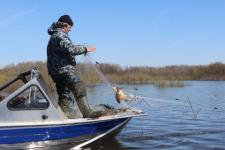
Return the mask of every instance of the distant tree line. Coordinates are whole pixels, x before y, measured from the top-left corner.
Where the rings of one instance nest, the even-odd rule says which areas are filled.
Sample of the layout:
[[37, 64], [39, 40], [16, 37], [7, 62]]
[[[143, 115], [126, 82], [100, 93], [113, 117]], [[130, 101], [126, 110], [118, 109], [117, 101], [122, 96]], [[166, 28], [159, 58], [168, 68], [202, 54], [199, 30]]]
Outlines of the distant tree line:
[[225, 80], [225, 64], [218, 62], [207, 65], [198, 65], [194, 66], [182, 65], [177, 65], [161, 67], [130, 67], [122, 68], [122, 67], [118, 65], [108, 64], [100, 64], [99, 67], [102, 72], [113, 82], [128, 83], [144, 83], [153, 81], [158, 80], [176, 80], [180, 81], [189, 80], [213, 80], [211, 81]]
[[[182, 81], [187, 80], [203, 80], [220, 81], [225, 80], [225, 64], [218, 62], [207, 65], [198, 65], [194, 66], [184, 65], [177, 65], [161, 67], [147, 67], [149, 66], [143, 67], [121, 67], [120, 65], [114, 64], [104, 63], [100, 64], [80, 63], [77, 66], [77, 71], [82, 80], [88, 85], [95, 84], [107, 81], [114, 83], [124, 83], [133, 84], [152, 83], [158, 86], [167, 86], [168, 82], [170, 86], [184, 86]], [[24, 71], [26, 71], [33, 67], [35, 67], [39, 69], [45, 79], [47, 83], [50, 88], [54, 88], [54, 84], [49, 76], [47, 71], [46, 62], [37, 61], [39, 62], [27, 62], [21, 63], [14, 65], [8, 65], [4, 67], [0, 70], [0, 85], [9, 80], [14, 76]]]

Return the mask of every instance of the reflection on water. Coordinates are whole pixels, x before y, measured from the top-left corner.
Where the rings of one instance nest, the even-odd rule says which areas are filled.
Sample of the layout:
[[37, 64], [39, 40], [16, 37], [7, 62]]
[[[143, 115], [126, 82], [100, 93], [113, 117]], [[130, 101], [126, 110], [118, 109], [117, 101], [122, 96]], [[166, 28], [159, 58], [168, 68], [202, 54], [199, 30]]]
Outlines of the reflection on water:
[[124, 147], [123, 149], [123, 145], [115, 138], [105, 138], [100, 140], [99, 140], [85, 147], [84, 148], [84, 149], [88, 149], [88, 148], [92, 150], [107, 150], [105, 149], [112, 150], [124, 150], [128, 149]]
[[[145, 97], [151, 107], [150, 107], [145, 104], [139, 104], [135, 106], [143, 110], [149, 115], [144, 117], [132, 119], [120, 134], [115, 138], [107, 139], [98, 141], [88, 146], [89, 149], [115, 150], [127, 150], [133, 149], [137, 150], [150, 149], [225, 149], [224, 142], [225, 144], [225, 129], [224, 125], [225, 121], [225, 82], [221, 81], [220, 82], [208, 81], [188, 81], [186, 87], [180, 88], [157, 88], [151, 85], [120, 85], [125, 89], [138, 95]], [[118, 105], [115, 100], [112, 93], [103, 85], [99, 85], [88, 90], [90, 100], [96, 100], [100, 103], [109, 103], [115, 106]], [[201, 110], [197, 115], [195, 120], [193, 115], [193, 111], [197, 111], [201, 108]], [[193, 109], [192, 110], [188, 102], [188, 98], [190, 99]], [[139, 90], [134, 90], [135, 88]]]

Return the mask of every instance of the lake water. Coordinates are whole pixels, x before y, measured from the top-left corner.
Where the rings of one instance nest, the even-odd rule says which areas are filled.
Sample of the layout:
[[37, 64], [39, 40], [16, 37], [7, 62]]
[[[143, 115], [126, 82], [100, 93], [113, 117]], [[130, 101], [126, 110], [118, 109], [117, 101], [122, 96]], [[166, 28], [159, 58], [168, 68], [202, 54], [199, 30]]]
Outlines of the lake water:
[[[119, 85], [126, 90], [140, 96], [146, 97], [145, 102], [140, 103], [134, 102], [134, 103], [135, 107], [143, 110], [149, 115], [139, 118], [135, 118], [131, 120], [118, 136], [113, 139], [107, 139], [98, 141], [90, 145], [85, 149], [102, 150], [138, 150], [161, 149], [225, 149], [225, 82], [221, 81], [217, 82], [213, 81], [186, 81], [187, 86], [180, 88], [158, 88], [150, 84], [142, 85]], [[99, 86], [88, 88], [88, 93], [89, 101], [97, 101], [100, 103], [112, 103], [112, 105], [117, 105], [111, 91], [103, 85], [99, 85]]]

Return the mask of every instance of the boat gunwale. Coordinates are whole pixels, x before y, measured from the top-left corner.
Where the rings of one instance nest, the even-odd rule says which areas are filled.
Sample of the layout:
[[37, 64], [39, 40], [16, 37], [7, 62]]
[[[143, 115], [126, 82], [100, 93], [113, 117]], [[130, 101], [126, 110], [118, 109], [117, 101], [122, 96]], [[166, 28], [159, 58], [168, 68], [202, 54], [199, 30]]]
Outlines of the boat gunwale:
[[52, 126], [50, 127], [56, 126], [63, 125], [61, 126], [74, 125], [80, 125], [92, 123], [108, 121], [113, 120], [121, 119], [125, 118], [129, 118], [145, 116], [148, 114], [137, 114], [135, 115], [117, 116], [118, 115], [109, 116], [105, 116], [97, 119], [85, 118], [73, 119], [69, 119], [53, 121], [49, 121], [41, 122], [43, 121], [26, 122], [8, 122], [0, 123], [0, 131], [4, 128], [22, 127], [39, 127], [43, 127]]

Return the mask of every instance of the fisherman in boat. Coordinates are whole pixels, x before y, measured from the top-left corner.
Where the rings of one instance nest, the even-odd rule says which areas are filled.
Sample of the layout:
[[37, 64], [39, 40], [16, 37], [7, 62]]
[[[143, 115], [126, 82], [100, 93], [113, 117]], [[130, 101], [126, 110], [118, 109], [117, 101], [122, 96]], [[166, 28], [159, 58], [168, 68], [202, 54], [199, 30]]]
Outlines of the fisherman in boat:
[[76, 67], [76, 63], [75, 56], [84, 54], [85, 56], [89, 52], [93, 52], [97, 49], [94, 47], [89, 47], [77, 45], [74, 45], [69, 37], [68, 33], [70, 32], [73, 26], [73, 21], [69, 15], [64, 15], [59, 18], [57, 22], [54, 22], [48, 30], [48, 34], [51, 36], [47, 47], [47, 66], [49, 75], [50, 75], [55, 83], [59, 99], [58, 98], [58, 103], [61, 108], [64, 112], [67, 112], [69, 108], [69, 103], [70, 97], [69, 93], [72, 92], [75, 98], [78, 105], [79, 109], [85, 119], [89, 117], [93, 118], [98, 117], [102, 114], [96, 111], [92, 111], [88, 103], [87, 99], [87, 95], [86, 88], [84, 84], [77, 75], [75, 71]]

